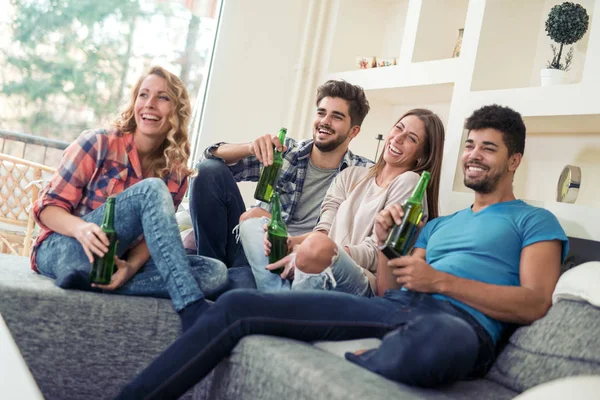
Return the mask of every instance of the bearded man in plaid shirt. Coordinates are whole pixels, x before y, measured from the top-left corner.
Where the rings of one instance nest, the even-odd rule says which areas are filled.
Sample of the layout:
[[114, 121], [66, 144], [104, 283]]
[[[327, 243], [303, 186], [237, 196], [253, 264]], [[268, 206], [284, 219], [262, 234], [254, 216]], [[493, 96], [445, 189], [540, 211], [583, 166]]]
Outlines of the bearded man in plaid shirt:
[[[260, 176], [261, 167], [273, 164], [274, 148], [283, 152], [283, 165], [276, 189], [280, 195], [283, 216], [291, 236], [300, 236], [311, 232], [317, 223], [321, 204], [328, 188], [336, 174], [349, 166], [370, 166], [372, 162], [347, 150], [351, 140], [359, 134], [362, 123], [370, 108], [363, 89], [344, 81], [329, 80], [318, 88], [316, 102], [317, 108], [313, 126], [312, 139], [297, 141], [289, 137], [281, 144], [276, 136], [264, 135], [250, 143], [238, 144], [217, 143], [207, 148], [198, 167], [198, 174], [190, 186], [190, 209], [194, 230], [194, 237], [190, 235], [183, 241], [189, 251], [193, 248], [196, 254], [219, 259], [229, 267], [231, 287], [252, 287], [254, 283], [246, 254], [257, 251], [263, 252], [264, 225], [270, 218], [270, 205], [263, 202], [247, 211], [236, 183], [244, 181], [257, 182]], [[237, 226], [242, 222], [241, 237], [237, 237]]]

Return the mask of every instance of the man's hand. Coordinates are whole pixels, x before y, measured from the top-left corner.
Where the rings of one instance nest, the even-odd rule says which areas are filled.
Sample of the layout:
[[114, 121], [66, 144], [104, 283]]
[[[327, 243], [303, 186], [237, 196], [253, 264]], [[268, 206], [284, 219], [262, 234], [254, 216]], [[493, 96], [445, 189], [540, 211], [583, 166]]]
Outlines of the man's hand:
[[93, 287], [96, 287], [104, 290], [113, 291], [119, 288], [136, 274], [139, 268], [137, 268], [131, 263], [125, 260], [120, 259], [115, 256], [115, 266], [117, 270], [113, 275], [110, 283], [106, 285], [98, 284], [92, 284]]
[[249, 144], [249, 150], [264, 166], [268, 166], [273, 164], [273, 160], [274, 148], [281, 152], [285, 151], [288, 148], [282, 144], [279, 140], [277, 136], [273, 136], [267, 134], [260, 137], [254, 140], [253, 142]]
[[249, 210], [243, 213], [240, 217], [239, 221], [240, 223], [246, 220], [246, 219], [255, 218], [265, 217], [270, 219], [271, 218], [271, 214], [267, 211], [260, 207], [254, 207]]
[[270, 271], [283, 267], [281, 266], [285, 267], [284, 271], [280, 275], [281, 278], [284, 279], [292, 280], [294, 276], [296, 253], [292, 253], [287, 255], [287, 256], [272, 264], [266, 265], [266, 269]]
[[413, 256], [404, 256], [389, 260], [388, 267], [393, 268], [392, 274], [396, 277], [396, 281], [408, 290], [424, 293], [439, 293], [441, 284], [445, 274], [435, 269], [422, 258]]
[[404, 216], [404, 212], [402, 206], [399, 204], [392, 204], [386, 207], [375, 216], [374, 229], [375, 234], [379, 245], [383, 245], [394, 225], [400, 225]]

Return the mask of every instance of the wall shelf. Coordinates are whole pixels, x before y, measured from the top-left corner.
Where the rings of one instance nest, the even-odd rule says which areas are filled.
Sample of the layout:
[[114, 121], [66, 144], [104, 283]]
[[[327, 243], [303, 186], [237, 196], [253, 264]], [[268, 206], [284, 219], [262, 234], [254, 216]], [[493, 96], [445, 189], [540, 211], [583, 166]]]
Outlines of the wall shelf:
[[328, 75], [326, 79], [343, 79], [361, 86], [366, 90], [409, 87], [454, 83], [461, 69], [461, 61], [459, 58], [432, 61], [385, 67], [362, 70], [358, 70], [334, 73]]
[[409, 0], [339, 0], [337, 12], [332, 21], [333, 28], [331, 45], [328, 56], [329, 59], [326, 70], [328, 74], [334, 72], [351, 70], [356, 68], [356, 56], [369, 57], [399, 57], [401, 48]]
[[458, 38], [459, 29], [464, 29], [469, 0], [444, 0], [444, 4], [440, 7], [440, 0], [423, 0], [420, 12], [418, 25], [412, 61], [417, 62], [446, 59], [452, 58], [454, 49]]
[[531, 116], [562, 115], [572, 115], [600, 113], [600, 102], [589, 100], [596, 96], [597, 91], [595, 87], [581, 83], [544, 87], [536, 87], [473, 92], [468, 93], [465, 97], [465, 106], [472, 110], [486, 104], [499, 104], [511, 107], [519, 111], [522, 115]]

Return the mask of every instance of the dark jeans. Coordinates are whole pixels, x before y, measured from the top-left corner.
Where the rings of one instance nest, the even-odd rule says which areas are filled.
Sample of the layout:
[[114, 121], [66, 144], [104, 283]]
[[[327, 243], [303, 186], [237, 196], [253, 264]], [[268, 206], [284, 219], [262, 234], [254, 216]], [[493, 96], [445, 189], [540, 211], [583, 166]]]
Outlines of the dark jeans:
[[225, 294], [209, 309], [179, 338], [120, 393], [119, 399], [162, 399], [179, 397], [205, 376], [223, 359], [228, 356], [241, 338], [254, 334], [263, 334], [290, 338], [309, 342], [319, 340], [342, 340], [373, 337], [383, 338], [382, 345], [359, 356], [345, 354], [349, 360], [385, 377], [410, 385], [433, 387], [476, 375], [481, 376], [493, 362], [494, 346], [489, 336], [475, 320], [445, 301], [437, 300], [426, 294], [395, 290], [386, 292], [384, 297], [367, 298], [341, 293], [319, 291], [264, 293], [253, 290], [237, 290]]
[[239, 224], [239, 218], [246, 209], [239, 189], [230, 170], [221, 160], [207, 159], [197, 165], [198, 174], [192, 181], [190, 187], [190, 212], [192, 220], [196, 244], [197, 255], [218, 259], [224, 263], [228, 268], [248, 266], [242, 246], [236, 239], [234, 232], [235, 227]]

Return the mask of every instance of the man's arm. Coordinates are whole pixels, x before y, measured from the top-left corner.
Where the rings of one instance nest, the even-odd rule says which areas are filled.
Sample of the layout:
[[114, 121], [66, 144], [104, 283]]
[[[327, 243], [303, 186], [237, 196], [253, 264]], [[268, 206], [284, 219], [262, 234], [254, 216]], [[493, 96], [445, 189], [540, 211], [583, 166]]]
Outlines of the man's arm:
[[273, 149], [274, 147], [281, 151], [285, 151], [285, 147], [280, 143], [278, 138], [267, 134], [255, 139], [252, 143], [236, 144], [223, 144], [212, 151], [213, 156], [219, 157], [224, 160], [226, 164], [233, 164], [244, 158], [252, 156], [256, 156], [258, 160], [266, 166], [273, 164]]
[[506, 322], [522, 324], [528, 324], [544, 316], [550, 307], [552, 294], [559, 277], [562, 245], [560, 241], [554, 240], [534, 243], [524, 248], [521, 253], [520, 266], [520, 286], [509, 286], [489, 284], [477, 281], [457, 277], [453, 275], [436, 270], [422, 259], [414, 256], [395, 259], [390, 261], [389, 266], [396, 267], [392, 273], [397, 276], [397, 282], [403, 285], [407, 289], [420, 292], [444, 294], [468, 305], [495, 319]]
[[222, 158], [226, 164], [233, 164], [244, 158], [254, 155], [252, 151], [251, 143], [245, 143], [243, 144], [224, 144], [218, 147], [212, 151], [212, 155], [216, 157]]
[[528, 324], [544, 316], [552, 304], [552, 295], [560, 274], [560, 265], [562, 245], [559, 240], [534, 243], [522, 249], [520, 264], [520, 286], [501, 286], [463, 279], [448, 275], [440, 286], [440, 292], [475, 308], [491, 317], [502, 321], [523, 324]]

